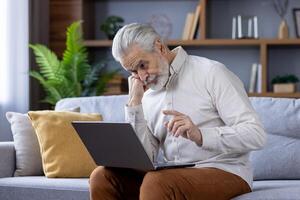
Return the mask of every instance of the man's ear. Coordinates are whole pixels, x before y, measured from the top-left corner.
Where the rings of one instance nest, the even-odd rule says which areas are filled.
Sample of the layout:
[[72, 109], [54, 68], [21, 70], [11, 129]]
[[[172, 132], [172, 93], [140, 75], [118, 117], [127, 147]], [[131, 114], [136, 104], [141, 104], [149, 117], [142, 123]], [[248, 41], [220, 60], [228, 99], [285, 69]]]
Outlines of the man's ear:
[[162, 54], [162, 55], [166, 53], [166, 51], [165, 47], [161, 41], [160, 39], [156, 39], [154, 43], [154, 47], [155, 51]]

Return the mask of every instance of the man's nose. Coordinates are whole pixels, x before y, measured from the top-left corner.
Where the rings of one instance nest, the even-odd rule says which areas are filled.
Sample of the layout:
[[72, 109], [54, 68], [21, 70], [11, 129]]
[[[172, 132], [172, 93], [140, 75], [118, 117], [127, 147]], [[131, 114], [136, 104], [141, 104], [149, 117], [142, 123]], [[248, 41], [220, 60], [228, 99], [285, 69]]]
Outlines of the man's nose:
[[139, 78], [143, 81], [147, 81], [146, 80], [148, 76], [148, 74], [146, 70], [138, 70], [138, 74]]

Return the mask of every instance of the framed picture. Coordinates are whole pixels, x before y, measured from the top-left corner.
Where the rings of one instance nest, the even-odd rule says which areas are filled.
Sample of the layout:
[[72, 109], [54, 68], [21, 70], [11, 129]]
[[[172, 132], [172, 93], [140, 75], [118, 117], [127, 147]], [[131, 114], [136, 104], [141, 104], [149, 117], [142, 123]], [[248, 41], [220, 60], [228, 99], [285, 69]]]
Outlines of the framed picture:
[[297, 37], [300, 38], [300, 8], [294, 8], [293, 11], [294, 19], [296, 34]]

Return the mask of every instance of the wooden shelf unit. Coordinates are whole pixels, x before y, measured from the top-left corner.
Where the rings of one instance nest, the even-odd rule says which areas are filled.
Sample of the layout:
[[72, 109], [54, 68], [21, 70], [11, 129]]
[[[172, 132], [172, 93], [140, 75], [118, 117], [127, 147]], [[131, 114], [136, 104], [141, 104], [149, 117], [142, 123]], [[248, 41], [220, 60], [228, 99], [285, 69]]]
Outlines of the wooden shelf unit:
[[[94, 32], [95, 26], [94, 18], [95, 12], [93, 8], [96, 0], [50, 0], [50, 32], [53, 37], [50, 37], [50, 46], [57, 52], [61, 52], [64, 47], [65, 37], [64, 33], [67, 26], [72, 22], [76, 20], [83, 20], [84, 22], [83, 26], [84, 34], [88, 39], [84, 40], [85, 45], [91, 49], [96, 48], [109, 48], [112, 44], [111, 40], [97, 40]], [[260, 96], [281, 97], [300, 98], [300, 93], [286, 94], [278, 94], [267, 91], [268, 81], [268, 74], [269, 66], [268, 68], [269, 47], [276, 46], [300, 46], [300, 39], [270, 39], [266, 38], [256, 39], [243, 39], [239, 40], [225, 39], [211, 39], [207, 37], [207, 8], [210, 0], [200, 0], [201, 7], [201, 17], [199, 22], [200, 32], [200, 39], [194, 40], [172, 40], [166, 41], [167, 45], [172, 46], [187, 46], [198, 47], [213, 46], [217, 47], [228, 46], [234, 46], [238, 47], [243, 46], [247, 47], [250, 46], [258, 47], [259, 51], [259, 60], [262, 67], [262, 93], [250, 93], [249, 96]], [[67, 5], [68, 9], [65, 9]]]

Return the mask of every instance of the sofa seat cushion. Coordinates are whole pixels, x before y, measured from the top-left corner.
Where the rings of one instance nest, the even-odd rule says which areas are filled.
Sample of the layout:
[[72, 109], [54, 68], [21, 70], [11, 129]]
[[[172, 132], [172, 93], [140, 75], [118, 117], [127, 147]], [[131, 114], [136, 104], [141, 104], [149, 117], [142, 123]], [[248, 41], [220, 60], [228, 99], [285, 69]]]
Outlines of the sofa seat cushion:
[[300, 179], [300, 139], [295, 138], [269, 134], [267, 142], [263, 150], [258, 151], [250, 153], [250, 159], [254, 167], [254, 180], [281, 180], [286, 179], [291, 180]]
[[38, 200], [44, 199], [67, 200], [75, 199], [78, 200], [89, 200], [89, 187], [88, 178], [47, 178], [44, 176], [28, 176], [26, 177], [18, 177], [0, 178], [0, 199], [3, 200], [12, 200], [10, 199], [19, 200], [25, 199]]
[[300, 180], [272, 180], [268, 181], [254, 181], [253, 186], [253, 192], [242, 195], [233, 199], [234, 200], [287, 200], [300, 200]]

